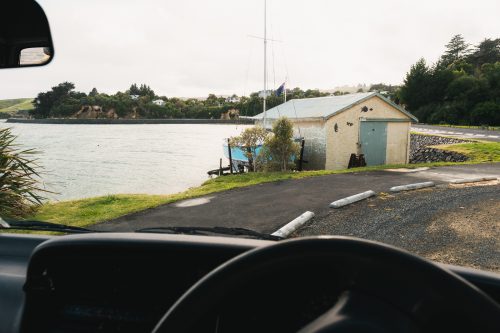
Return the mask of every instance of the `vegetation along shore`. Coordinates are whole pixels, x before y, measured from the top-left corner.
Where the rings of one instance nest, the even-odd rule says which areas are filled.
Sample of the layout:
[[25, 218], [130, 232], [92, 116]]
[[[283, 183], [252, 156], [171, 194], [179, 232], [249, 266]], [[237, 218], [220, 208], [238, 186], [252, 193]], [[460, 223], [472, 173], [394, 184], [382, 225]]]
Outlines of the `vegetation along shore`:
[[440, 162], [403, 165], [387, 165], [339, 170], [324, 170], [295, 172], [291, 171], [283, 172], [257, 172], [238, 174], [211, 179], [206, 181], [202, 185], [177, 194], [167, 195], [125, 194], [103, 196], [78, 200], [46, 203], [38, 209], [36, 213], [27, 218], [30, 218], [83, 227], [88, 227], [94, 224], [161, 205], [219, 192], [270, 182], [298, 179], [334, 174], [374, 171], [404, 167], [409, 168], [434, 167], [464, 164], [474, 164], [488, 162], [500, 162], [500, 143], [488, 142], [472, 142], [463, 144], [450, 145], [445, 148], [462, 153], [470, 157], [469, 161], [460, 163], [446, 162]]
[[[432, 64], [421, 58], [409, 70], [400, 86], [381, 83], [367, 86], [361, 84], [356, 92], [376, 91], [382, 93], [395, 103], [403, 106], [417, 117], [423, 123], [469, 126], [500, 126], [500, 38], [493, 39], [487, 38], [474, 47], [468, 44], [461, 35], [456, 35], [449, 42], [443, 55]], [[202, 98], [184, 98], [159, 95], [146, 84], [133, 84], [125, 91], [112, 94], [101, 93], [95, 87], [88, 93], [75, 91], [75, 85], [70, 82], [64, 82], [45, 92], [41, 92], [32, 100], [26, 98], [0, 101], [0, 117], [61, 118], [94, 119], [233, 119], [243, 116], [253, 116], [261, 112], [263, 100], [256, 91], [248, 96], [219, 96], [212, 94]], [[288, 100], [347, 94], [352, 91], [286, 88], [286, 95]], [[283, 98], [272, 92], [267, 99], [267, 107], [272, 108], [283, 103]]]

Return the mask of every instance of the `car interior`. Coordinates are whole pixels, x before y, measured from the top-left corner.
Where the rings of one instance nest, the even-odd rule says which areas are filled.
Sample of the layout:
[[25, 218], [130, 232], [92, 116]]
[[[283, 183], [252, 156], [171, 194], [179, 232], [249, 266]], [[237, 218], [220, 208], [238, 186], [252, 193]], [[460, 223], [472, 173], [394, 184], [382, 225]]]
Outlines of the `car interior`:
[[[322, 236], [281, 240], [269, 240], [216, 236], [134, 233], [81, 232], [70, 230], [65, 235], [47, 235], [0, 233], [0, 332], [304, 332], [500, 332], [500, 276], [494, 273], [462, 267], [439, 264], [385, 244], [348, 237]], [[21, 50], [34, 47], [45, 48], [52, 59], [54, 48], [47, 19], [41, 7], [35, 1], [10, 1], [0, 9], [0, 67], [5, 68], [22, 67], [20, 60]], [[20, 10], [24, 21], [28, 17], [31, 24], [21, 24]]]

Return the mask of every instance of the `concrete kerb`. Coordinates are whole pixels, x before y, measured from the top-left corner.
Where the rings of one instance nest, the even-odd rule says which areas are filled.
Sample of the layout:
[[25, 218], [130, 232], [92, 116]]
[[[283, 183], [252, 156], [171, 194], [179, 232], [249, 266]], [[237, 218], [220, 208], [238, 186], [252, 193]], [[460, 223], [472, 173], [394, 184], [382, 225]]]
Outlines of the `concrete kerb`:
[[435, 186], [435, 183], [431, 181], [428, 182], [416, 183], [398, 186], [395, 186], [390, 188], [390, 192], [398, 192], [412, 190], [424, 188], [431, 187]]
[[287, 237], [302, 226], [316, 215], [311, 211], [307, 211], [301, 215], [285, 225], [270, 235], [286, 238]]
[[450, 181], [450, 184], [457, 184], [472, 183], [477, 182], [488, 181], [497, 180], [498, 178], [494, 176], [489, 176], [491, 177], [478, 177], [466, 179], [457, 179]]
[[339, 200], [333, 201], [335, 202], [330, 203], [329, 207], [332, 208], [340, 208], [349, 204], [360, 201], [365, 199], [376, 195], [375, 191], [370, 190], [365, 192], [364, 192], [354, 195]]

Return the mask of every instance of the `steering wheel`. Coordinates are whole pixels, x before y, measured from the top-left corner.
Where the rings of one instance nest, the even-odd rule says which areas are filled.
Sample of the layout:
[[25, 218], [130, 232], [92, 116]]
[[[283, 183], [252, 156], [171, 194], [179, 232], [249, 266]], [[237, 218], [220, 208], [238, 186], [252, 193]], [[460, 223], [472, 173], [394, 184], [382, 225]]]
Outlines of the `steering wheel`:
[[252, 285], [272, 276], [289, 267], [299, 267], [307, 263], [333, 269], [343, 276], [337, 301], [324, 313], [301, 327], [299, 333], [347, 332], [449, 332], [453, 331], [500, 332], [500, 306], [482, 291], [457, 275], [426, 260], [394, 247], [370, 241], [346, 237], [315, 237], [288, 240], [246, 252], [228, 261], [211, 272], [190, 288], [168, 311], [154, 329], [153, 333], [166, 332], [184, 333], [193, 332], [194, 326], [201, 318], [212, 310], [222, 306], [229, 296]]

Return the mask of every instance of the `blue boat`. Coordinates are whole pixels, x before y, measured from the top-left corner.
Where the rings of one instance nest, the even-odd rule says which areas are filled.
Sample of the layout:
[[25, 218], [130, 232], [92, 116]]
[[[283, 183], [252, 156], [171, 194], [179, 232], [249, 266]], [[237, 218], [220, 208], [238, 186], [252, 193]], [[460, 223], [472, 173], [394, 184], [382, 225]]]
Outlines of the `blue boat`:
[[[233, 171], [238, 172], [240, 169], [240, 167], [249, 167], [250, 165], [247, 155], [246, 147], [235, 146], [231, 146], [231, 156], [229, 155], [229, 151], [227, 142], [223, 144], [223, 149], [224, 155], [228, 160], [232, 160], [233, 167]], [[258, 145], [255, 150], [255, 155], [258, 156], [262, 149], [262, 145]], [[290, 158], [290, 162], [293, 162], [299, 158], [293, 154]], [[295, 138], [294, 141], [299, 144], [302, 142], [303, 138]], [[302, 148], [303, 150], [303, 145]]]
[[[238, 171], [238, 166], [242, 166], [247, 167], [250, 165], [248, 160], [246, 148], [238, 146], [231, 146], [231, 159], [233, 163], [233, 169], [234, 171]], [[229, 159], [230, 157], [229, 153], [228, 144], [226, 143], [224, 144], [223, 145], [223, 152], [225, 157]], [[258, 145], [255, 151], [257, 156], [259, 154], [262, 149], [262, 145]]]

